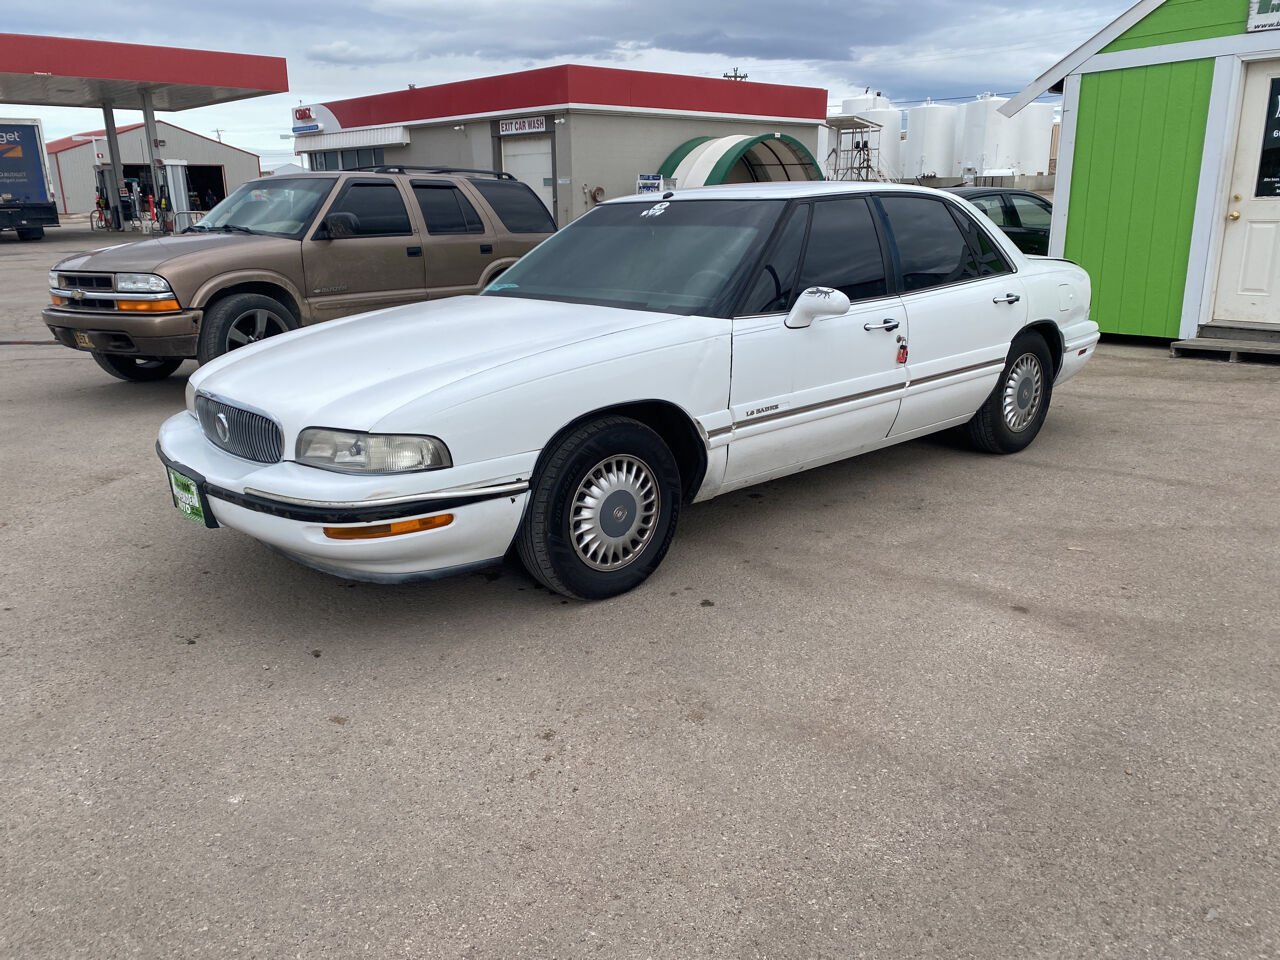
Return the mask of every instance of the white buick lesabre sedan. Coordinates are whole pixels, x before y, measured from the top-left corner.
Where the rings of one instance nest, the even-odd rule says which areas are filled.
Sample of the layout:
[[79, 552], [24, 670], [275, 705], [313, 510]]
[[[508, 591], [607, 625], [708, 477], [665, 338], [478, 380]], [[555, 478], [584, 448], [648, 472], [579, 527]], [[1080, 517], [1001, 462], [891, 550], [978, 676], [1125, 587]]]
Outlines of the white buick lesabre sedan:
[[959, 425], [979, 450], [1011, 454], [1031, 444], [1045, 420], [1054, 386], [1079, 372], [1098, 340], [1087, 274], [1066, 261], [1028, 257], [960, 197], [917, 187], [827, 182], [734, 185], [626, 198], [601, 205], [543, 243], [480, 294], [389, 309], [294, 331], [233, 351], [197, 370], [187, 387], [187, 410], [164, 423], [158, 441], [176, 507], [199, 524], [239, 530], [316, 569], [357, 580], [398, 581], [441, 575], [500, 560], [514, 546], [530, 572], [548, 587], [574, 598], [605, 598], [638, 586], [663, 560], [684, 504]]

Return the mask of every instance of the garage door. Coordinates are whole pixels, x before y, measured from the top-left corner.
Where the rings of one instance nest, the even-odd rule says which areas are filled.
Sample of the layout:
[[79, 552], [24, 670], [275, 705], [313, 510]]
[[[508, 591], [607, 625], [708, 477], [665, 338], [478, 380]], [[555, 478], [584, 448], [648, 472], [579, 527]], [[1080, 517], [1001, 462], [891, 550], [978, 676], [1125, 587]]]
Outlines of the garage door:
[[511, 136], [502, 139], [502, 169], [531, 187], [543, 201], [549, 211], [554, 212], [551, 135]]

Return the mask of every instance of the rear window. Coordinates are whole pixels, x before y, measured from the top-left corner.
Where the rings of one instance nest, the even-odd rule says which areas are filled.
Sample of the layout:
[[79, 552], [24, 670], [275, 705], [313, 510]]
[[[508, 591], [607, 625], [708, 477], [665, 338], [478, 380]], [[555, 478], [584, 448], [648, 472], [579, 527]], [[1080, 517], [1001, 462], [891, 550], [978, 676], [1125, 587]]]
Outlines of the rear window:
[[420, 207], [429, 235], [484, 233], [484, 227], [472, 204], [456, 187], [449, 185], [414, 183], [413, 190]]
[[528, 186], [518, 181], [508, 180], [477, 180], [470, 181], [491, 206], [506, 229], [513, 233], [550, 233], [556, 230], [555, 222], [541, 201]]

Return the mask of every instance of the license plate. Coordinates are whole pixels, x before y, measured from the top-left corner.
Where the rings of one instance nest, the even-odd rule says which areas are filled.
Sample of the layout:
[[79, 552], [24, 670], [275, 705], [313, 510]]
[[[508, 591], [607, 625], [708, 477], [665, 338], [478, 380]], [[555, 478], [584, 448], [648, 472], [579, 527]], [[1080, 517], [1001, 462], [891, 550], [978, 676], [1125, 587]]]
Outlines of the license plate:
[[92, 344], [87, 334], [81, 331], [75, 331], [74, 335], [76, 343], [79, 347], [90, 349], [92, 348]]
[[208, 526], [205, 502], [197, 483], [172, 468], [167, 469], [174, 505], [186, 518], [202, 526]]

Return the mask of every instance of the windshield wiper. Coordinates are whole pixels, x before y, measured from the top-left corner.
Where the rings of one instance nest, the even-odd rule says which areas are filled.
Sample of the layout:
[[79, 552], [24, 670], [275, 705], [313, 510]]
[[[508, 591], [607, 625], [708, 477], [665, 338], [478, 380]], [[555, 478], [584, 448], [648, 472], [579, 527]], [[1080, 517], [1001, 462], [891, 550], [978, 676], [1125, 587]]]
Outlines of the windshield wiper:
[[257, 232], [247, 227], [237, 224], [231, 223], [227, 223], [218, 228], [225, 232], [238, 232], [252, 235], [256, 235]]
[[182, 233], [199, 232], [204, 232], [209, 230], [210, 228], [203, 224], [193, 224], [181, 231]]

